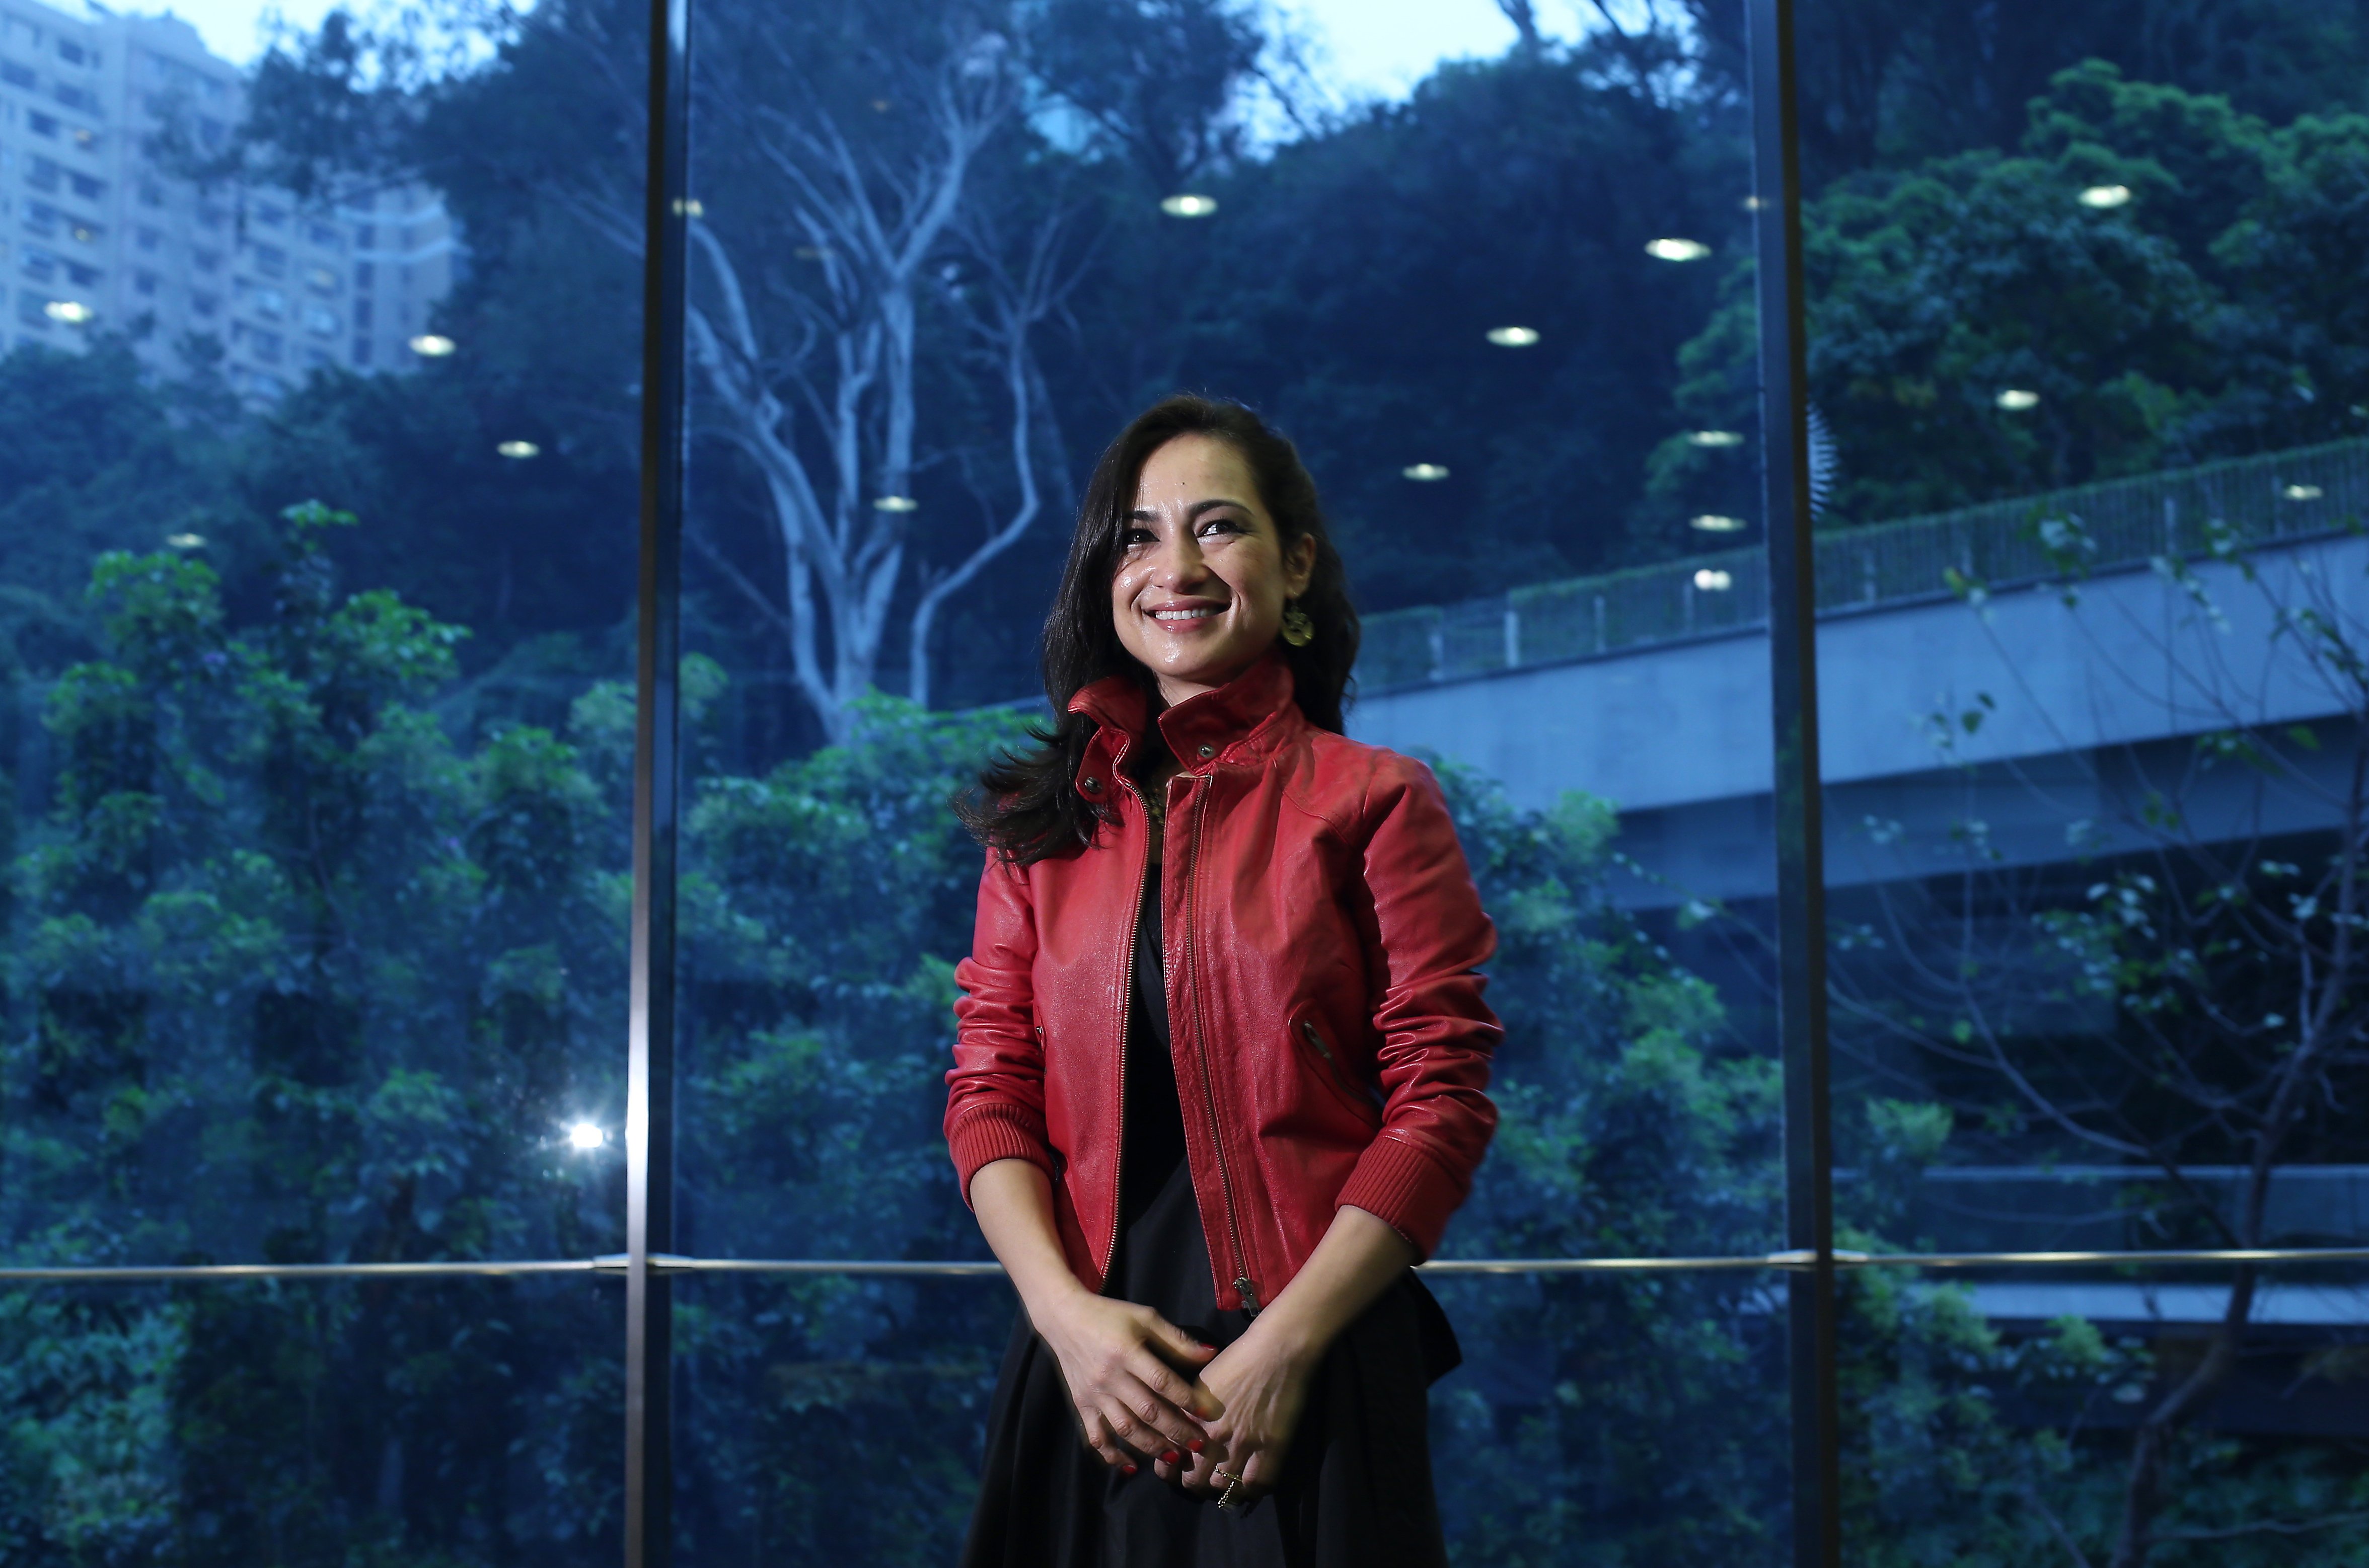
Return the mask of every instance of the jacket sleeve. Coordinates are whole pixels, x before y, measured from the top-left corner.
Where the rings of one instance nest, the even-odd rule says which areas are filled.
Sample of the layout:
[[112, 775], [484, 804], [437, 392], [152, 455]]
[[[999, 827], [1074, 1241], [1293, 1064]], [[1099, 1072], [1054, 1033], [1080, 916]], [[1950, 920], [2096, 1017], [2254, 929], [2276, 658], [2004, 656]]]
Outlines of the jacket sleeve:
[[1495, 949], [1494, 929], [1483, 911], [1442, 795], [1427, 767], [1394, 756], [1369, 786], [1363, 818], [1369, 830], [1363, 855], [1375, 951], [1373, 1020], [1380, 1037], [1378, 1066], [1385, 1096], [1382, 1125], [1335, 1201], [1383, 1218], [1426, 1258], [1436, 1249], [1451, 1214], [1464, 1200], [1496, 1125], [1496, 1110], [1487, 1095], [1491, 1057], [1503, 1028], [1482, 997], [1486, 979], [1477, 971]]
[[1037, 938], [1025, 875], [990, 851], [979, 882], [973, 953], [957, 965], [956, 1035], [943, 1127], [965, 1199], [976, 1170], [998, 1159], [1024, 1158], [1054, 1174], [1045, 1112], [1043, 1050], [1035, 1018], [1032, 975]]

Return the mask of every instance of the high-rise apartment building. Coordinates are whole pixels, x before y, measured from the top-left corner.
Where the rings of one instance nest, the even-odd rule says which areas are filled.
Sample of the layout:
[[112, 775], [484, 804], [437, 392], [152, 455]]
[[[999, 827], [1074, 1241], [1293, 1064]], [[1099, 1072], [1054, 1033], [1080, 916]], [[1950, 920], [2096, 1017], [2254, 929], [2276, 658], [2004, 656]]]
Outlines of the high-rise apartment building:
[[181, 373], [185, 344], [218, 345], [230, 384], [250, 398], [276, 397], [315, 368], [337, 365], [366, 372], [403, 369], [444, 345], [427, 337], [429, 311], [451, 285], [457, 257], [453, 229], [434, 192], [417, 187], [349, 192], [334, 202], [298, 203], [287, 191], [222, 185], [205, 188], [175, 177], [151, 152], [156, 134], [177, 123], [202, 147], [225, 146], [244, 107], [239, 70], [207, 52], [193, 27], [173, 16], [69, 15], [31, 0], [0, 0], [0, 341], [79, 350], [96, 331], [122, 330], [158, 373]]

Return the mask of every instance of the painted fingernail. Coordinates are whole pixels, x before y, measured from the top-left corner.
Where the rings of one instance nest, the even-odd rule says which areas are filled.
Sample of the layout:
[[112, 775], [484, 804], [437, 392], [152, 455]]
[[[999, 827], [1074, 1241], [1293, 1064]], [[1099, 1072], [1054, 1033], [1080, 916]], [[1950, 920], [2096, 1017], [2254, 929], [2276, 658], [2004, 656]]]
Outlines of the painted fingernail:
[[1138, 1473], [1139, 1466], [1133, 1463], [1127, 1463], [1122, 1467], [1124, 1475], [1132, 1476]]
[[1193, 1439], [1188, 1442], [1187, 1447], [1190, 1451], [1196, 1454], [1202, 1452], [1205, 1447], [1205, 1439]]
[[1169, 1450], [1160, 1455], [1160, 1462], [1173, 1466], [1179, 1462], [1180, 1455], [1174, 1450]]

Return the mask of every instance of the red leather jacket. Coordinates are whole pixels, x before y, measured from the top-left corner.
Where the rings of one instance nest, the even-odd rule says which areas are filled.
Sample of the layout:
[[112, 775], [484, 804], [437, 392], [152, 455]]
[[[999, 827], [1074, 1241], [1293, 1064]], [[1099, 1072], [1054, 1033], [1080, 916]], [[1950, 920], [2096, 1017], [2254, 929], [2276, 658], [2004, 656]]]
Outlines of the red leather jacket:
[[[1376, 1213], [1427, 1257], [1465, 1195], [1496, 1123], [1485, 1084], [1500, 1026], [1483, 1001], [1480, 967], [1495, 946], [1436, 781], [1420, 762], [1313, 727], [1296, 706], [1289, 668], [1272, 656], [1232, 682], [1164, 711], [1160, 730], [1185, 771], [1169, 783], [1161, 889], [1168, 1012], [1188, 1156], [1220, 1306], [1258, 1308], [1291, 1281], [1344, 1204]], [[958, 1027], [944, 1127], [966, 1194], [977, 1169], [1001, 1157], [1029, 1159], [1051, 1175], [1058, 1229], [1072, 1271], [1099, 1290], [1115, 1244], [1132, 927], [1148, 857], [1148, 815], [1122, 772], [1149, 705], [1136, 683], [1118, 677], [1084, 688], [1070, 705], [1100, 724], [1076, 781], [1088, 799], [1113, 804], [1119, 818], [1082, 853], [1018, 868], [990, 853], [979, 886], [974, 953], [956, 968]]]

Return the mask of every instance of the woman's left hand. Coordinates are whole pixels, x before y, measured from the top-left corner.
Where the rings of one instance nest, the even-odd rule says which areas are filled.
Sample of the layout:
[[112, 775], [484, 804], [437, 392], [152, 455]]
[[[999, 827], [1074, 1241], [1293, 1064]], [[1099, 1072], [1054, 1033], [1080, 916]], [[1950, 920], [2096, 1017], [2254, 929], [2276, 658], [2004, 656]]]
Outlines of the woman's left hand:
[[1246, 1504], [1272, 1491], [1280, 1475], [1290, 1440], [1298, 1425], [1321, 1355], [1284, 1344], [1280, 1333], [1263, 1333], [1263, 1319], [1200, 1370], [1200, 1381], [1223, 1405], [1219, 1416], [1203, 1423], [1209, 1435], [1200, 1452], [1180, 1453], [1178, 1464], [1155, 1463], [1155, 1475], [1179, 1482], [1188, 1490], [1214, 1497], [1223, 1495], [1229, 1483], [1219, 1473], [1240, 1478], [1236, 1505]]

